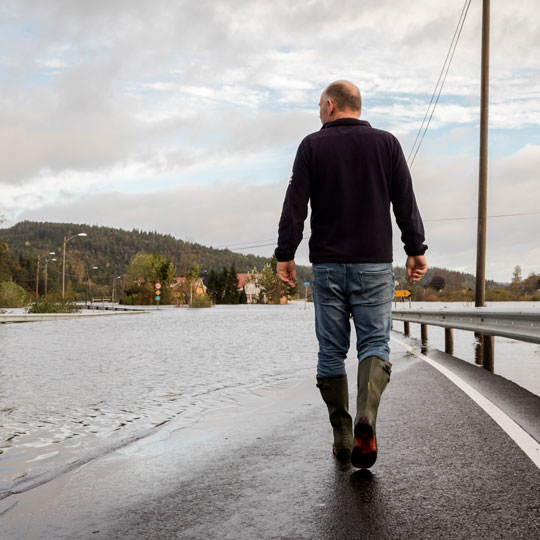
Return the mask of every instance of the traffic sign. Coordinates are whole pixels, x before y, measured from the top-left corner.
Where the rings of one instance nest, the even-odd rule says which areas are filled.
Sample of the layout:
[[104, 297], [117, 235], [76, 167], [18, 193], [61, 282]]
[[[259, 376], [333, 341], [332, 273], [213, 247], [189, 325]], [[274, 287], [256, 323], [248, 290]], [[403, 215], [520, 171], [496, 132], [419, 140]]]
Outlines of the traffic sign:
[[304, 283], [305, 287], [306, 286], [310, 285], [310, 283], [311, 282], [307, 281], [305, 282]]
[[162, 285], [161, 287], [161, 283], [157, 282], [156, 284], [155, 282], [155, 289], [157, 289], [157, 290], [161, 289]]
[[160, 290], [156, 290], [155, 292], [156, 296], [160, 296], [161, 295], [161, 291]]
[[160, 301], [160, 296], [155, 295], [157, 296], [155, 296], [155, 301]]
[[410, 296], [411, 295], [411, 291], [407, 290], [395, 290], [395, 298], [406, 298]]

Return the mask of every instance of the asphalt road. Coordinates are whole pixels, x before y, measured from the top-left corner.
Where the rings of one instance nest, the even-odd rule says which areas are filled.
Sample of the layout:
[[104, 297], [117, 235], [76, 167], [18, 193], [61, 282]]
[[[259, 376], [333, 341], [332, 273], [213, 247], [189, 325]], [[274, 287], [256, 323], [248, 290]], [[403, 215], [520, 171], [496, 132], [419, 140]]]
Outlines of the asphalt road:
[[[337, 464], [331, 454], [331, 431], [324, 406], [313, 381], [305, 381], [294, 388], [247, 401], [207, 417], [193, 427], [175, 431], [171, 428], [69, 473], [45, 485], [4, 501], [1, 538], [138, 539], [438, 539], [540, 539], [540, 470], [485, 412], [434, 368], [394, 344], [392, 379], [381, 404], [378, 423], [379, 460], [371, 470], [364, 471]], [[508, 381], [438, 352], [431, 355], [458, 374], [506, 411], [538, 440], [540, 432], [540, 399]]]

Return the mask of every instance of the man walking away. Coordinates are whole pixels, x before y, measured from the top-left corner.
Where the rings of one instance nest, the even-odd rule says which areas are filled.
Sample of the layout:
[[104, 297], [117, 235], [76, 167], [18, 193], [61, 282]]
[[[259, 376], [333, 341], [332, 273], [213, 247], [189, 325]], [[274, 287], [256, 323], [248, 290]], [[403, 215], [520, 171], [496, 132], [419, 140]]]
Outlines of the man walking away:
[[[413, 191], [411, 178], [400, 144], [392, 134], [372, 128], [368, 122], [360, 120], [361, 98], [358, 88], [348, 81], [338, 81], [329, 85], [322, 93], [319, 104], [322, 129], [305, 137], [298, 148], [280, 219], [278, 245], [275, 251], [278, 277], [292, 287], [296, 279], [294, 256], [302, 237], [308, 202], [311, 206], [310, 260], [313, 266], [313, 294], [315, 310], [315, 328], [319, 346], [317, 370], [317, 385], [327, 406], [334, 437], [333, 452], [339, 460], [350, 460], [358, 468], [372, 467], [377, 457], [376, 420], [380, 398], [390, 378], [389, 343], [394, 280], [392, 265], [392, 228], [390, 210], [392, 206], [407, 256], [406, 262], [407, 276], [414, 284], [426, 273], [424, 229]], [[350, 321], [351, 315], [356, 329], [358, 366], [357, 381], [357, 407], [354, 426], [348, 410], [348, 387], [345, 362], [350, 342]]]

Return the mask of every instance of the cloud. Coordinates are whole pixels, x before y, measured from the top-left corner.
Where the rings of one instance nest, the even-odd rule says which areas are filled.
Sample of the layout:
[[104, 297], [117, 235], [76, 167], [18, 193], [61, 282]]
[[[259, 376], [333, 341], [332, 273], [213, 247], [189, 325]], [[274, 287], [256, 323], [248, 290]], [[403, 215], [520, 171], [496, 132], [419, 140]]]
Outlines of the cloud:
[[[26, 218], [63, 220], [95, 215], [104, 224], [138, 228], [137, 217], [153, 228], [207, 242], [243, 238], [242, 211], [260, 203], [260, 216], [247, 212], [253, 226], [249, 240], [268, 237], [281, 204], [277, 186], [286, 181], [298, 142], [306, 134], [319, 128], [316, 108], [320, 92], [329, 81], [345, 77], [358, 83], [364, 97], [364, 116], [375, 126], [395, 132], [408, 152], [424, 115], [460, 13], [461, 5], [414, 0], [401, 10], [395, 0], [309, 0], [305, 2], [237, 0], [226, 5], [210, 1], [130, 0], [81, 2], [50, 0], [43, 2], [3, 2], [0, 29], [0, 143], [3, 153], [0, 181], [3, 197], [1, 212], [13, 220]], [[540, 20], [534, 0], [528, 0], [491, 11], [491, 97], [490, 128], [502, 131], [490, 167], [490, 211], [525, 210], [539, 203], [535, 172], [538, 168], [540, 72], [536, 54]], [[474, 215], [476, 210], [481, 4], [472, 3], [443, 93], [413, 170], [424, 217]], [[427, 222], [431, 257], [448, 265], [474, 258], [474, 226], [467, 222]], [[488, 241], [493, 257], [525, 259], [536, 265], [536, 252], [529, 242], [531, 224], [525, 218], [508, 218], [514, 224], [521, 220], [523, 245], [508, 238], [510, 228], [493, 224]], [[169, 201], [206, 200], [206, 212], [196, 203], [198, 214], [180, 204], [180, 217]], [[237, 206], [232, 192], [245, 200]], [[140, 208], [139, 216], [131, 213], [132, 207]]]
[[[267, 256], [273, 252], [280, 212], [287, 184], [285, 180], [271, 183], [253, 183], [246, 180], [233, 182], [215, 182], [202, 185], [181, 185], [148, 193], [106, 192], [59, 200], [23, 213], [21, 219], [63, 222], [85, 222], [91, 224], [159, 231], [181, 238], [217, 247], [265, 244], [270, 240], [270, 245], [241, 250]], [[477, 187], [476, 164], [474, 158], [449, 156], [419, 160], [418, 170], [414, 177], [416, 195], [425, 223], [429, 264], [436, 266], [455, 268], [474, 273], [476, 262], [476, 225]], [[491, 160], [490, 166], [488, 214], [493, 216], [529, 212], [533, 215], [490, 218], [488, 222], [487, 275], [489, 279], [508, 281], [515, 266], [519, 263], [525, 276], [531, 272], [540, 272], [540, 251], [537, 240], [540, 202], [540, 194], [535, 185], [540, 156], [540, 146], [531, 146], [507, 158]], [[405, 256], [400, 241], [400, 230], [394, 229], [394, 257], [396, 264], [403, 264]], [[307, 241], [302, 243], [297, 256], [298, 263], [308, 264]], [[307, 221], [304, 230], [310, 230]]]

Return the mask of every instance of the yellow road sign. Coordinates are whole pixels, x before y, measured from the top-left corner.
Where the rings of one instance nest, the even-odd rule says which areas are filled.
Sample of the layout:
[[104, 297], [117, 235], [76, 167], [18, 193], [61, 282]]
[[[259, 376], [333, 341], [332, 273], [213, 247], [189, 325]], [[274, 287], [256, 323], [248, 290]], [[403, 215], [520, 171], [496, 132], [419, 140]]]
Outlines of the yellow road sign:
[[411, 292], [407, 290], [395, 290], [395, 298], [406, 298], [410, 296], [411, 294]]

